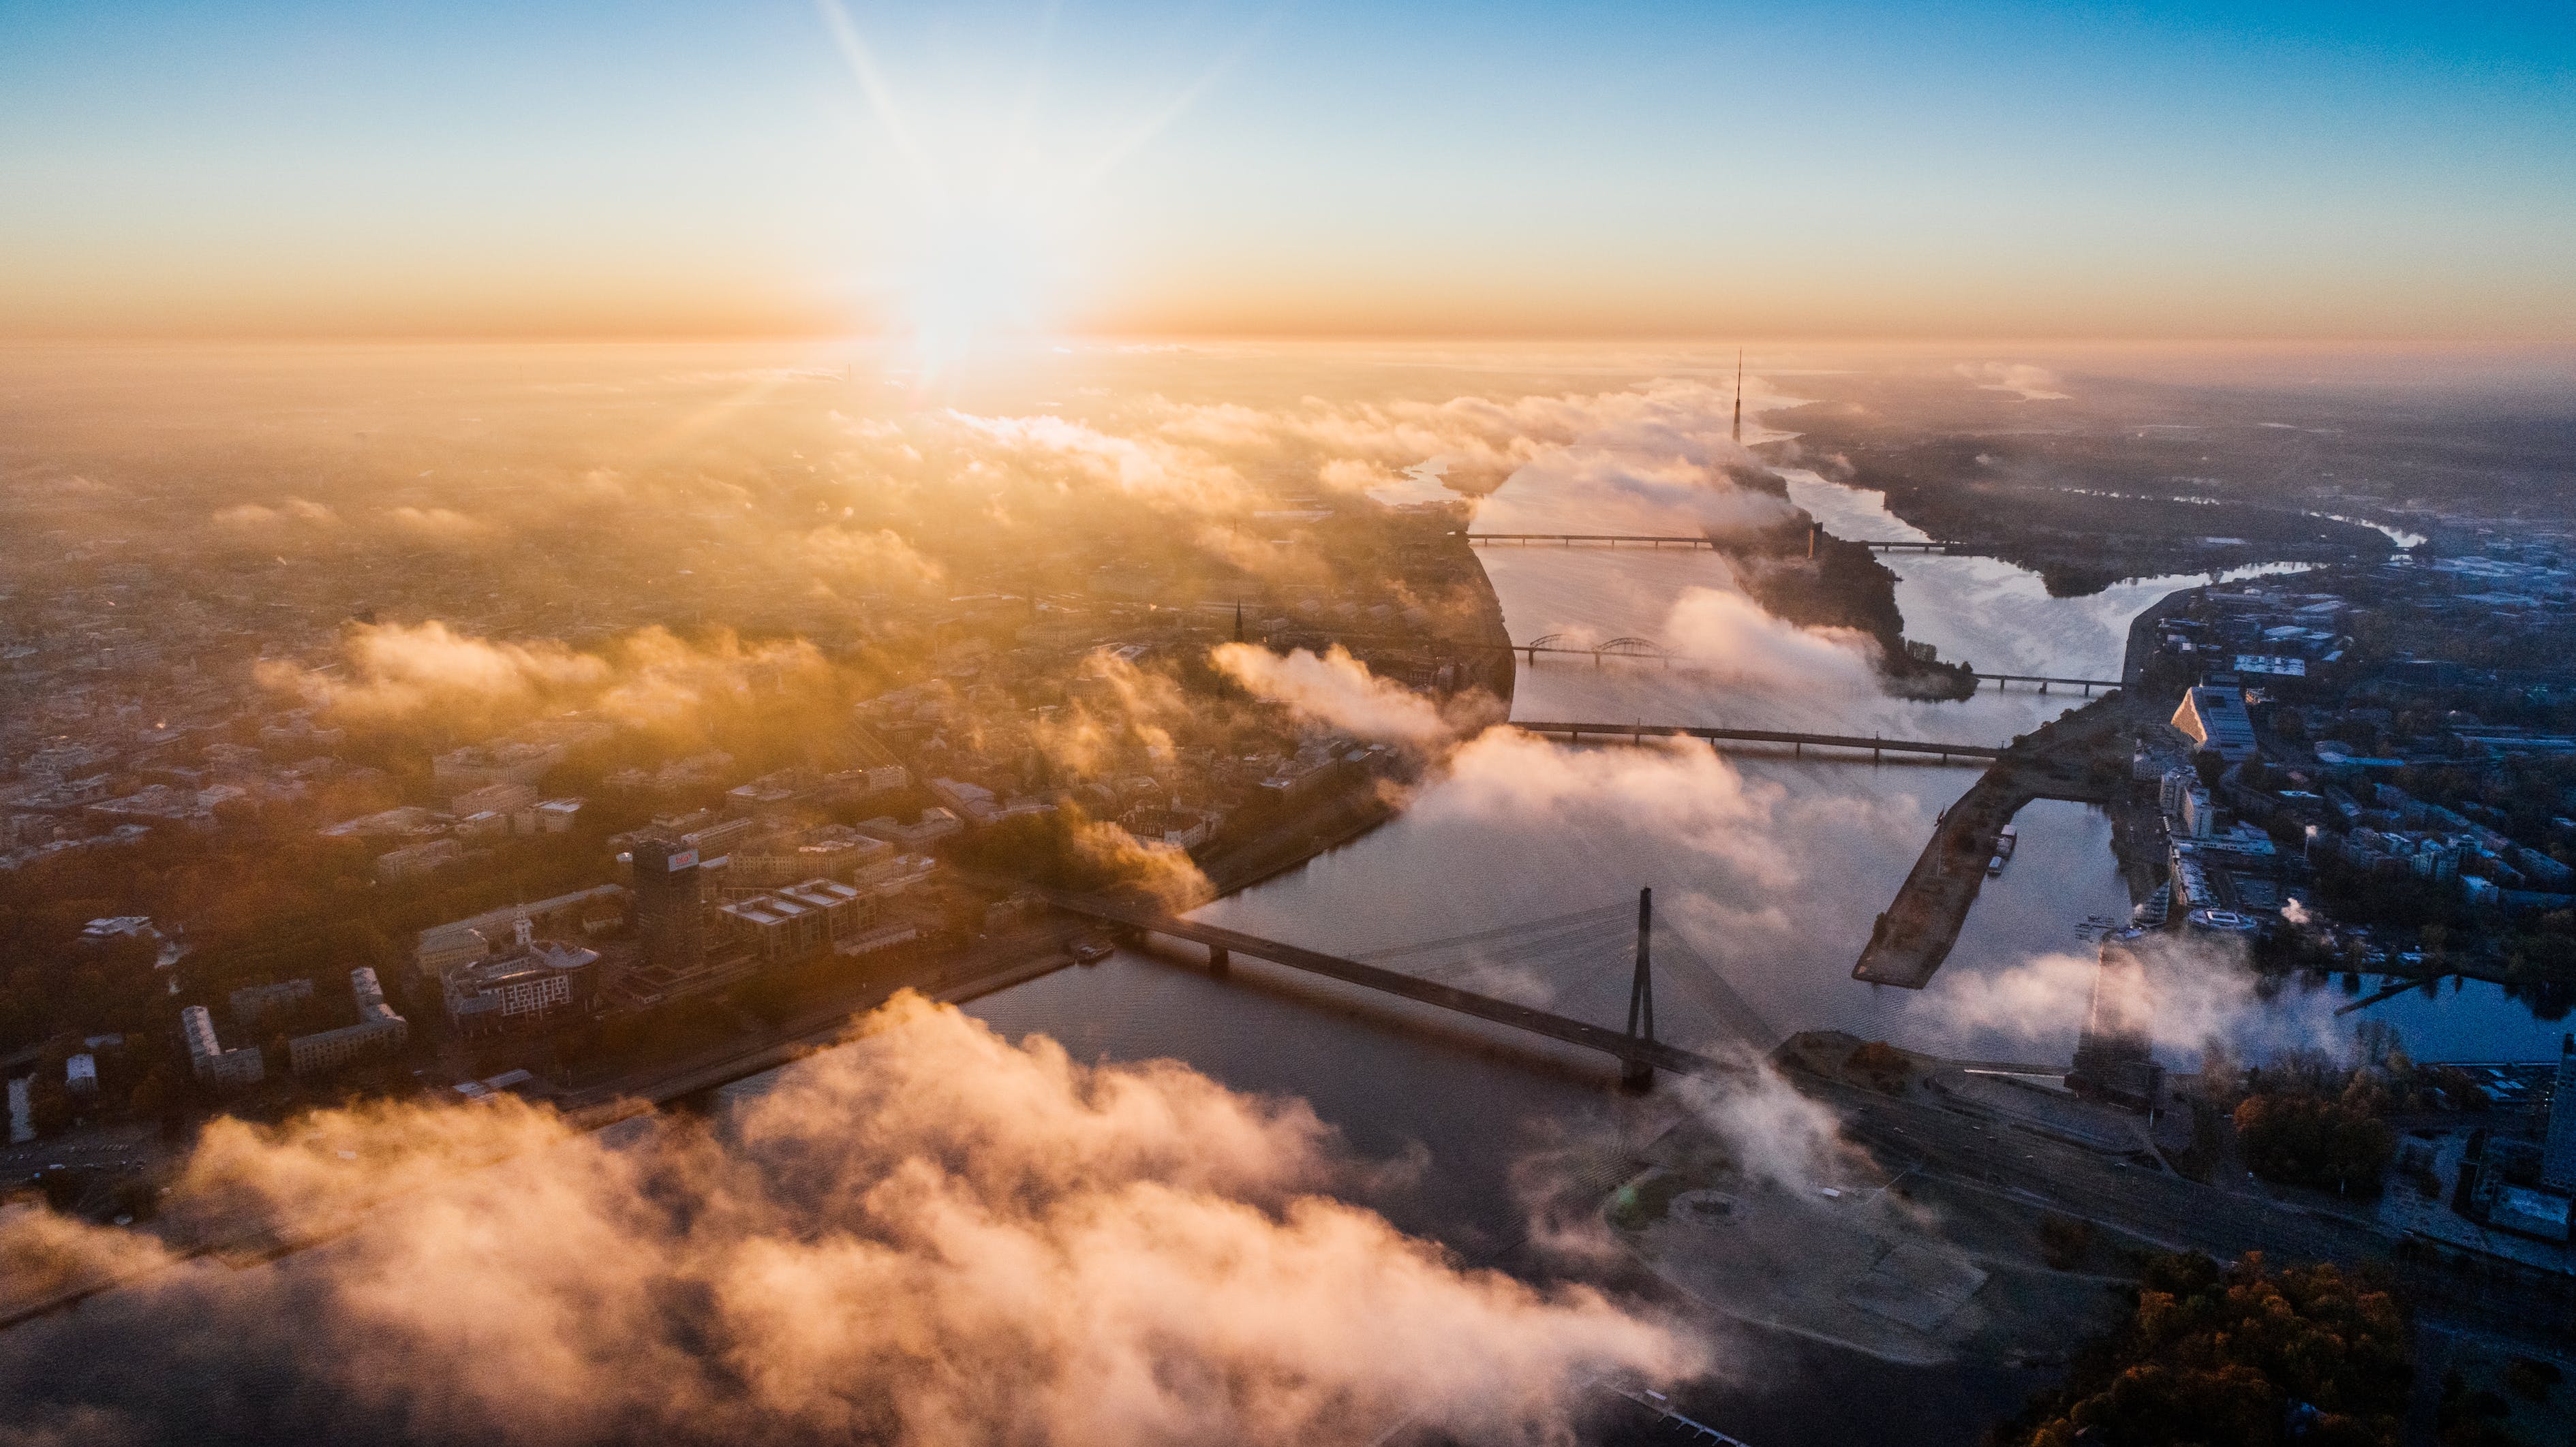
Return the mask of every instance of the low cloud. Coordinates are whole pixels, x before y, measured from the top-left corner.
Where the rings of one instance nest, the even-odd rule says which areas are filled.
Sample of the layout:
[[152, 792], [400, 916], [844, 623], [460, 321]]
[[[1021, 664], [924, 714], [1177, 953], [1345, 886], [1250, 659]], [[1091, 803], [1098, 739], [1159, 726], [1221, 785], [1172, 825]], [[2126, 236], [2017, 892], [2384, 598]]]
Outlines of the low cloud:
[[1674, 1077], [1670, 1084], [1676, 1098], [1721, 1139], [1748, 1178], [1796, 1191], [1828, 1178], [1858, 1155], [1840, 1136], [1840, 1118], [1834, 1110], [1797, 1089], [1766, 1061], [1744, 1052], [1738, 1059], [1739, 1069], [1728, 1073]]
[[276, 506], [246, 503], [218, 510], [211, 515], [215, 524], [230, 531], [245, 533], [272, 533], [299, 527], [312, 528], [335, 528], [340, 522], [338, 514], [328, 506], [305, 499], [291, 497]]
[[388, 523], [398, 530], [427, 541], [452, 544], [479, 541], [493, 536], [498, 530], [488, 523], [450, 508], [402, 506], [388, 510], [385, 514]]
[[1226, 643], [1211, 651], [1212, 664], [1258, 697], [1285, 705], [1299, 715], [1364, 738], [1427, 750], [1439, 749], [1496, 716], [1493, 700], [1479, 693], [1443, 704], [1399, 684], [1379, 678], [1338, 644], [1321, 656], [1302, 648], [1284, 655], [1250, 644]]
[[[1607, 532], [1669, 536], [1730, 535], [1779, 526], [1795, 518], [1795, 506], [1782, 497], [1741, 487], [1700, 460], [1709, 450], [1678, 439], [1659, 439], [1670, 450], [1646, 451], [1589, 444], [1557, 448], [1531, 461], [1523, 475], [1532, 487], [1515, 486], [1491, 499], [1478, 517], [1481, 530], [1520, 532]], [[1544, 495], [1544, 505], [1524, 498], [1531, 490]]]
[[1094, 650], [1085, 660], [1080, 673], [1086, 685], [1066, 708], [1029, 724], [1029, 740], [1053, 766], [1077, 776], [1101, 776], [1137, 749], [1170, 751], [1175, 745], [1173, 732], [1191, 717], [1194, 705], [1169, 674], [1142, 668], [1106, 647]]
[[[1013, 1046], [953, 1011], [905, 997], [871, 1020], [859, 1045], [805, 1062], [713, 1133], [661, 1121], [630, 1141], [574, 1133], [537, 1109], [391, 1106], [316, 1114], [276, 1129], [219, 1124], [173, 1201], [220, 1203], [229, 1218], [310, 1218], [317, 1204], [375, 1203], [358, 1227], [316, 1251], [248, 1270], [182, 1262], [67, 1313], [14, 1328], [0, 1378], [21, 1441], [330, 1437], [369, 1429], [408, 1440], [543, 1443], [598, 1440], [1088, 1444], [1369, 1442], [1403, 1421], [1456, 1440], [1529, 1444], [1567, 1441], [1584, 1378], [1609, 1370], [1669, 1381], [1709, 1365], [1702, 1343], [1585, 1288], [1541, 1290], [1454, 1262], [1331, 1192], [1363, 1177], [1304, 1103], [1237, 1095], [1175, 1063], [1086, 1067], [1041, 1037]], [[130, 1269], [130, 1235], [22, 1214], [0, 1227], [0, 1262], [34, 1231], [77, 1268]]]
[[1958, 370], [1961, 375], [1978, 380], [1979, 389], [2015, 393], [2023, 401], [2045, 401], [2070, 400], [2070, 395], [2057, 389], [2061, 380], [2055, 373], [2034, 365], [1989, 362], [1978, 366], [1961, 365]]
[[[2326, 1048], [2339, 1044], [2339, 1029], [2327, 1001], [2272, 995], [2237, 947], [2152, 932], [2136, 941], [2147, 1030], [2158, 1049], [2182, 1059], [2213, 1041]], [[1915, 1010], [1948, 1030], [1979, 1032], [2032, 1043], [2057, 1042], [2083, 1027], [2090, 1014], [2100, 963], [2091, 956], [2051, 952], [1989, 974], [1963, 971], [1941, 975]]]
[[803, 641], [746, 646], [728, 633], [695, 644], [656, 626], [636, 631], [601, 652], [576, 651], [554, 640], [498, 641], [459, 632], [435, 619], [417, 624], [390, 623], [354, 626], [343, 638], [344, 667], [327, 671], [273, 660], [260, 663], [256, 676], [267, 687], [299, 695], [307, 704], [353, 719], [384, 721], [408, 718], [436, 708], [487, 714], [548, 708], [600, 708], [634, 724], [668, 721], [718, 697], [746, 694], [758, 678], [775, 679], [823, 667], [819, 654]]
[[1414, 812], [1436, 823], [1450, 818], [1570, 820], [1586, 816], [1615, 821], [1626, 830], [1654, 835], [1671, 847], [1721, 861], [1758, 888], [1775, 889], [1794, 883], [1796, 877], [1769, 836], [1769, 825], [1787, 797], [1782, 786], [1750, 780], [1703, 744], [1685, 739], [1594, 749], [1569, 748], [1505, 727], [1486, 730], [1451, 756], [1447, 783], [1415, 800]]
[[1082, 822], [1071, 837], [1075, 855], [1085, 866], [1117, 880], [1120, 884], [1143, 889], [1167, 910], [1176, 913], [1197, 907], [1216, 897], [1217, 890], [1184, 849], [1166, 842], [1141, 840], [1117, 822], [1102, 820]]
[[1093, 485], [1103, 485], [1165, 505], [1204, 511], [1235, 508], [1250, 496], [1233, 468], [1209, 455], [1151, 436], [1141, 438], [1117, 435], [1056, 416], [985, 417], [951, 412], [948, 418], [1022, 467], [1069, 470], [1075, 478]]
[[1771, 614], [1742, 592], [1695, 586], [1684, 590], [1663, 624], [1664, 643], [1678, 656], [1736, 682], [1775, 690], [1820, 688], [1875, 693], [1878, 646], [1867, 634], [1846, 627], [1802, 628]]
[[395, 623], [355, 626], [343, 640], [348, 674], [325, 673], [270, 659], [258, 666], [259, 682], [271, 688], [298, 693], [310, 704], [362, 718], [402, 717], [445, 702], [468, 701], [497, 706], [532, 705], [554, 693], [602, 686], [611, 674], [607, 661], [546, 639], [531, 643], [499, 642], [458, 632], [435, 619], [415, 625]]
[[804, 534], [800, 545], [805, 561], [815, 572], [833, 582], [855, 585], [863, 589], [896, 592], [926, 590], [943, 582], [946, 573], [939, 563], [918, 551], [907, 538], [890, 529], [866, 530], [827, 526]]

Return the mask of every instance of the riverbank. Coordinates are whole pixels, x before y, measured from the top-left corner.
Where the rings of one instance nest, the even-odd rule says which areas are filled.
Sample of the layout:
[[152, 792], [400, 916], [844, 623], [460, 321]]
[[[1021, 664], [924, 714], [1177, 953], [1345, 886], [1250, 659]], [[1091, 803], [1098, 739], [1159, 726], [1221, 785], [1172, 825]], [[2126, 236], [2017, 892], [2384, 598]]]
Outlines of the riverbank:
[[1871, 939], [1853, 970], [1854, 979], [1921, 990], [1947, 958], [1990, 870], [1989, 861], [2003, 856], [2002, 831], [2025, 806], [2038, 799], [2056, 799], [2107, 807], [2117, 800], [2125, 774], [2109, 767], [2139, 717], [2126, 694], [2116, 691], [2021, 738], [1946, 811], [1889, 908], [1875, 919]]

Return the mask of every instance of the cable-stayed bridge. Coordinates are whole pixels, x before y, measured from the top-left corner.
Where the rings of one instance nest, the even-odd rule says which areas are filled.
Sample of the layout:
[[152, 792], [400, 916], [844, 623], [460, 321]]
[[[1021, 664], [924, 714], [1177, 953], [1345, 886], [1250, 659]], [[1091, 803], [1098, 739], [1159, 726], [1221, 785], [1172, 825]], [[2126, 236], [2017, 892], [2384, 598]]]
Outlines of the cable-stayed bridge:
[[[1692, 1074], [1735, 1073], [1741, 1063], [1672, 1045], [1656, 1035], [1653, 985], [1656, 959], [1693, 1007], [1756, 1051], [1768, 1051], [1780, 1038], [1709, 962], [1669, 929], [1654, 924], [1648, 890], [1632, 906], [1621, 904], [1368, 952], [1365, 957], [1340, 956], [1173, 914], [1157, 902], [1039, 889], [1051, 905], [1131, 932], [1193, 941], [1207, 947], [1210, 971], [1228, 974], [1237, 954], [1422, 1003], [1609, 1055], [1621, 1061], [1624, 1081], [1642, 1089], [1657, 1069]], [[1489, 990], [1546, 998], [1556, 991], [1534, 967], [1552, 962], [1566, 968], [1629, 976], [1627, 1027], [1616, 1030]]]

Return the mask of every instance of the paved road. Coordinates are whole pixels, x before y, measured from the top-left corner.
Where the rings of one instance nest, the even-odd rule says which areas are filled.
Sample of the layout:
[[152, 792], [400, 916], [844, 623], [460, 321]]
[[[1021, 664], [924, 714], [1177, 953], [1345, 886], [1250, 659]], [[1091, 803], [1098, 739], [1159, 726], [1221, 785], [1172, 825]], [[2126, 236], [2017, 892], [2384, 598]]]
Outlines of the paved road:
[[2328, 1261], [2349, 1267], [2366, 1265], [2389, 1274], [2428, 1317], [2527, 1341], [2543, 1341], [2576, 1325], [2576, 1291], [2546, 1283], [2472, 1274], [2402, 1259], [2394, 1253], [2402, 1235], [2376, 1222], [2251, 1191], [2224, 1190], [2045, 1138], [1964, 1106], [1953, 1108], [1894, 1098], [1799, 1073], [1800, 1089], [1840, 1110], [1848, 1137], [1866, 1146], [1890, 1171], [1912, 1170], [1924, 1176], [2087, 1220], [2171, 1249], [2196, 1250], [2225, 1261], [2252, 1249], [2278, 1261]]
[[1080, 927], [1066, 923], [992, 940], [954, 958], [929, 963], [902, 978], [857, 991], [794, 1018], [774, 1030], [714, 1046], [678, 1061], [665, 1061], [565, 1093], [557, 1102], [567, 1113], [596, 1110], [623, 1101], [665, 1102], [742, 1079], [838, 1041], [853, 1018], [882, 1004], [900, 989], [911, 988], [943, 1001], [958, 1002], [1072, 963], [1064, 948]]

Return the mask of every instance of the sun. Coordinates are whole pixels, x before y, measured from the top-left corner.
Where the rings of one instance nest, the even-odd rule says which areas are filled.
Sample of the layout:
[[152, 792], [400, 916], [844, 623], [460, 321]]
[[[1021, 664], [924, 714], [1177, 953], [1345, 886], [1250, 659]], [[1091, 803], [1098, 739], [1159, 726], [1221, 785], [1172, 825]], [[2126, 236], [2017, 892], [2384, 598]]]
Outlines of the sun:
[[982, 348], [1042, 333], [1054, 318], [1053, 305], [1061, 294], [1067, 270], [1064, 248], [1029, 216], [1000, 206], [983, 206], [942, 217], [923, 228], [893, 280], [889, 318], [922, 381], [955, 371]]

